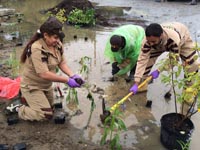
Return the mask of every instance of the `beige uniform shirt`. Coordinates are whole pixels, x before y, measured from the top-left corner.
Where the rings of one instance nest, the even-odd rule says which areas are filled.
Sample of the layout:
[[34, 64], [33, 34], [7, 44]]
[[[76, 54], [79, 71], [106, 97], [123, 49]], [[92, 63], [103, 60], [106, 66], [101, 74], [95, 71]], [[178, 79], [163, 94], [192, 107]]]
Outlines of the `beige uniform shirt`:
[[171, 22], [173, 23], [167, 23], [161, 24], [162, 27], [164, 31], [164, 37], [159, 45], [155, 47], [151, 46], [147, 43], [146, 39], [143, 40], [143, 43], [141, 51], [137, 62], [137, 66], [135, 74], [135, 82], [140, 82], [144, 74], [146, 76], [150, 73], [151, 69], [155, 63], [156, 59], [164, 52], [168, 52], [179, 53], [179, 55], [183, 62], [187, 61], [189, 65], [191, 65], [195, 64], [195, 66], [189, 71], [196, 71], [198, 67], [198, 63], [193, 60], [193, 58], [196, 54], [196, 51], [192, 48], [194, 48], [194, 43], [186, 26], [180, 23], [176, 22]]
[[56, 67], [61, 63], [65, 60], [64, 59], [61, 50], [62, 52], [62, 46], [61, 44], [57, 45], [56, 49], [56, 53], [54, 54], [49, 50], [46, 44], [43, 39], [39, 39], [39, 40], [33, 43], [31, 49], [31, 54], [27, 59], [24, 65], [24, 68], [22, 76], [21, 86], [22, 88], [35, 89], [48, 90], [51, 88], [52, 84], [52, 82], [48, 80], [43, 79], [40, 77], [39, 76], [40, 73], [44, 73], [50, 71], [56, 73]]

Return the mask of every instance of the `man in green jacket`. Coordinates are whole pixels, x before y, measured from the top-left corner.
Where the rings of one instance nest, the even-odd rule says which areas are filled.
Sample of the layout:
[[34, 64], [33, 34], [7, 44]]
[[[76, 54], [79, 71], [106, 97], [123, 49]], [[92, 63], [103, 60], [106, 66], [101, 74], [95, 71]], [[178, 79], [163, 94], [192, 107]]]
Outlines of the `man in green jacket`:
[[133, 78], [135, 72], [136, 64], [140, 52], [142, 41], [145, 35], [144, 29], [142, 27], [135, 25], [123, 25], [112, 32], [106, 45], [105, 52], [105, 56], [109, 58], [112, 64], [112, 75], [116, 75], [120, 76], [126, 74], [130, 71], [127, 81], [131, 81]]

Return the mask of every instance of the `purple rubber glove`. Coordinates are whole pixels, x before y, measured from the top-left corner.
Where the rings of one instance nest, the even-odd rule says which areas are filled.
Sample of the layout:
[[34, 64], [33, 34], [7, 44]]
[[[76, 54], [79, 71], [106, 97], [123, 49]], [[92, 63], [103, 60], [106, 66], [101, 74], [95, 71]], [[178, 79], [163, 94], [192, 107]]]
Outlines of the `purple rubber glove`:
[[156, 70], [154, 71], [150, 74], [154, 80], [155, 79], [158, 78], [159, 74], [159, 72], [160, 71]]
[[84, 84], [85, 82], [79, 75], [75, 74], [69, 78], [72, 78], [73, 79], [80, 85]]
[[82, 86], [78, 84], [75, 80], [76, 79], [70, 78], [69, 79], [67, 83], [69, 86], [69, 87], [74, 88]]
[[136, 94], [138, 90], [138, 85], [136, 83], [130, 88], [130, 92], [134, 92], [132, 93]]

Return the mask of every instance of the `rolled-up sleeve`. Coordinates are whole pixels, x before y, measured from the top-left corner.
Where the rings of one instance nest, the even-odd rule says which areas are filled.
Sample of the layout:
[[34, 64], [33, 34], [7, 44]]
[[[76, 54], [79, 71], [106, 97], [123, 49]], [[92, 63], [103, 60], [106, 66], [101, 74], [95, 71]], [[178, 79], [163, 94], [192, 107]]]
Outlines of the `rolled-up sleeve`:
[[134, 77], [135, 82], [140, 82], [142, 78], [144, 73], [150, 57], [150, 49], [151, 51], [150, 47], [147, 46], [149, 45], [144, 44], [144, 46], [143, 46], [139, 56], [138, 58], [137, 65]]

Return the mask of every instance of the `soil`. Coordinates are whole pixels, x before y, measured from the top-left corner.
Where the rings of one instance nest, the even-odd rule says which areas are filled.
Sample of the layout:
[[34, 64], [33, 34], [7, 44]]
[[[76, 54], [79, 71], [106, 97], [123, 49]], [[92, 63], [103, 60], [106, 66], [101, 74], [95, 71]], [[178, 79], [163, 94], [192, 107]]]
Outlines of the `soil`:
[[162, 117], [161, 122], [161, 142], [169, 149], [176, 149], [180, 150], [182, 149], [178, 141], [184, 142], [186, 145], [189, 140], [190, 140], [192, 133], [194, 130], [194, 126], [191, 120], [187, 118], [188, 119], [183, 120], [184, 118], [184, 116], [180, 114], [172, 113], [168, 114], [166, 114], [166, 115]]
[[0, 119], [0, 136], [1, 134], [0, 144], [8, 144], [10, 148], [11, 149], [15, 144], [20, 143], [26, 143], [27, 149], [36, 150], [40, 149], [45, 150], [96, 150], [100, 150], [107, 149], [105, 146], [105, 148], [101, 146], [93, 144], [89, 141], [85, 141], [82, 137], [83, 134], [82, 131], [75, 128], [67, 122], [64, 123], [66, 124], [54, 124], [53, 121], [41, 122], [35, 122], [21, 121], [20, 119], [20, 122], [14, 125], [7, 125], [6, 121], [6, 117], [5, 119], [1, 114]]
[[181, 114], [177, 114], [173, 113], [172, 114], [168, 114], [162, 117], [161, 122], [161, 126], [166, 129], [170, 132], [172, 133], [176, 133], [182, 131], [183, 131], [188, 134], [189, 132], [190, 134], [190, 131], [194, 129], [194, 125], [193, 124], [189, 118], [185, 119]]

